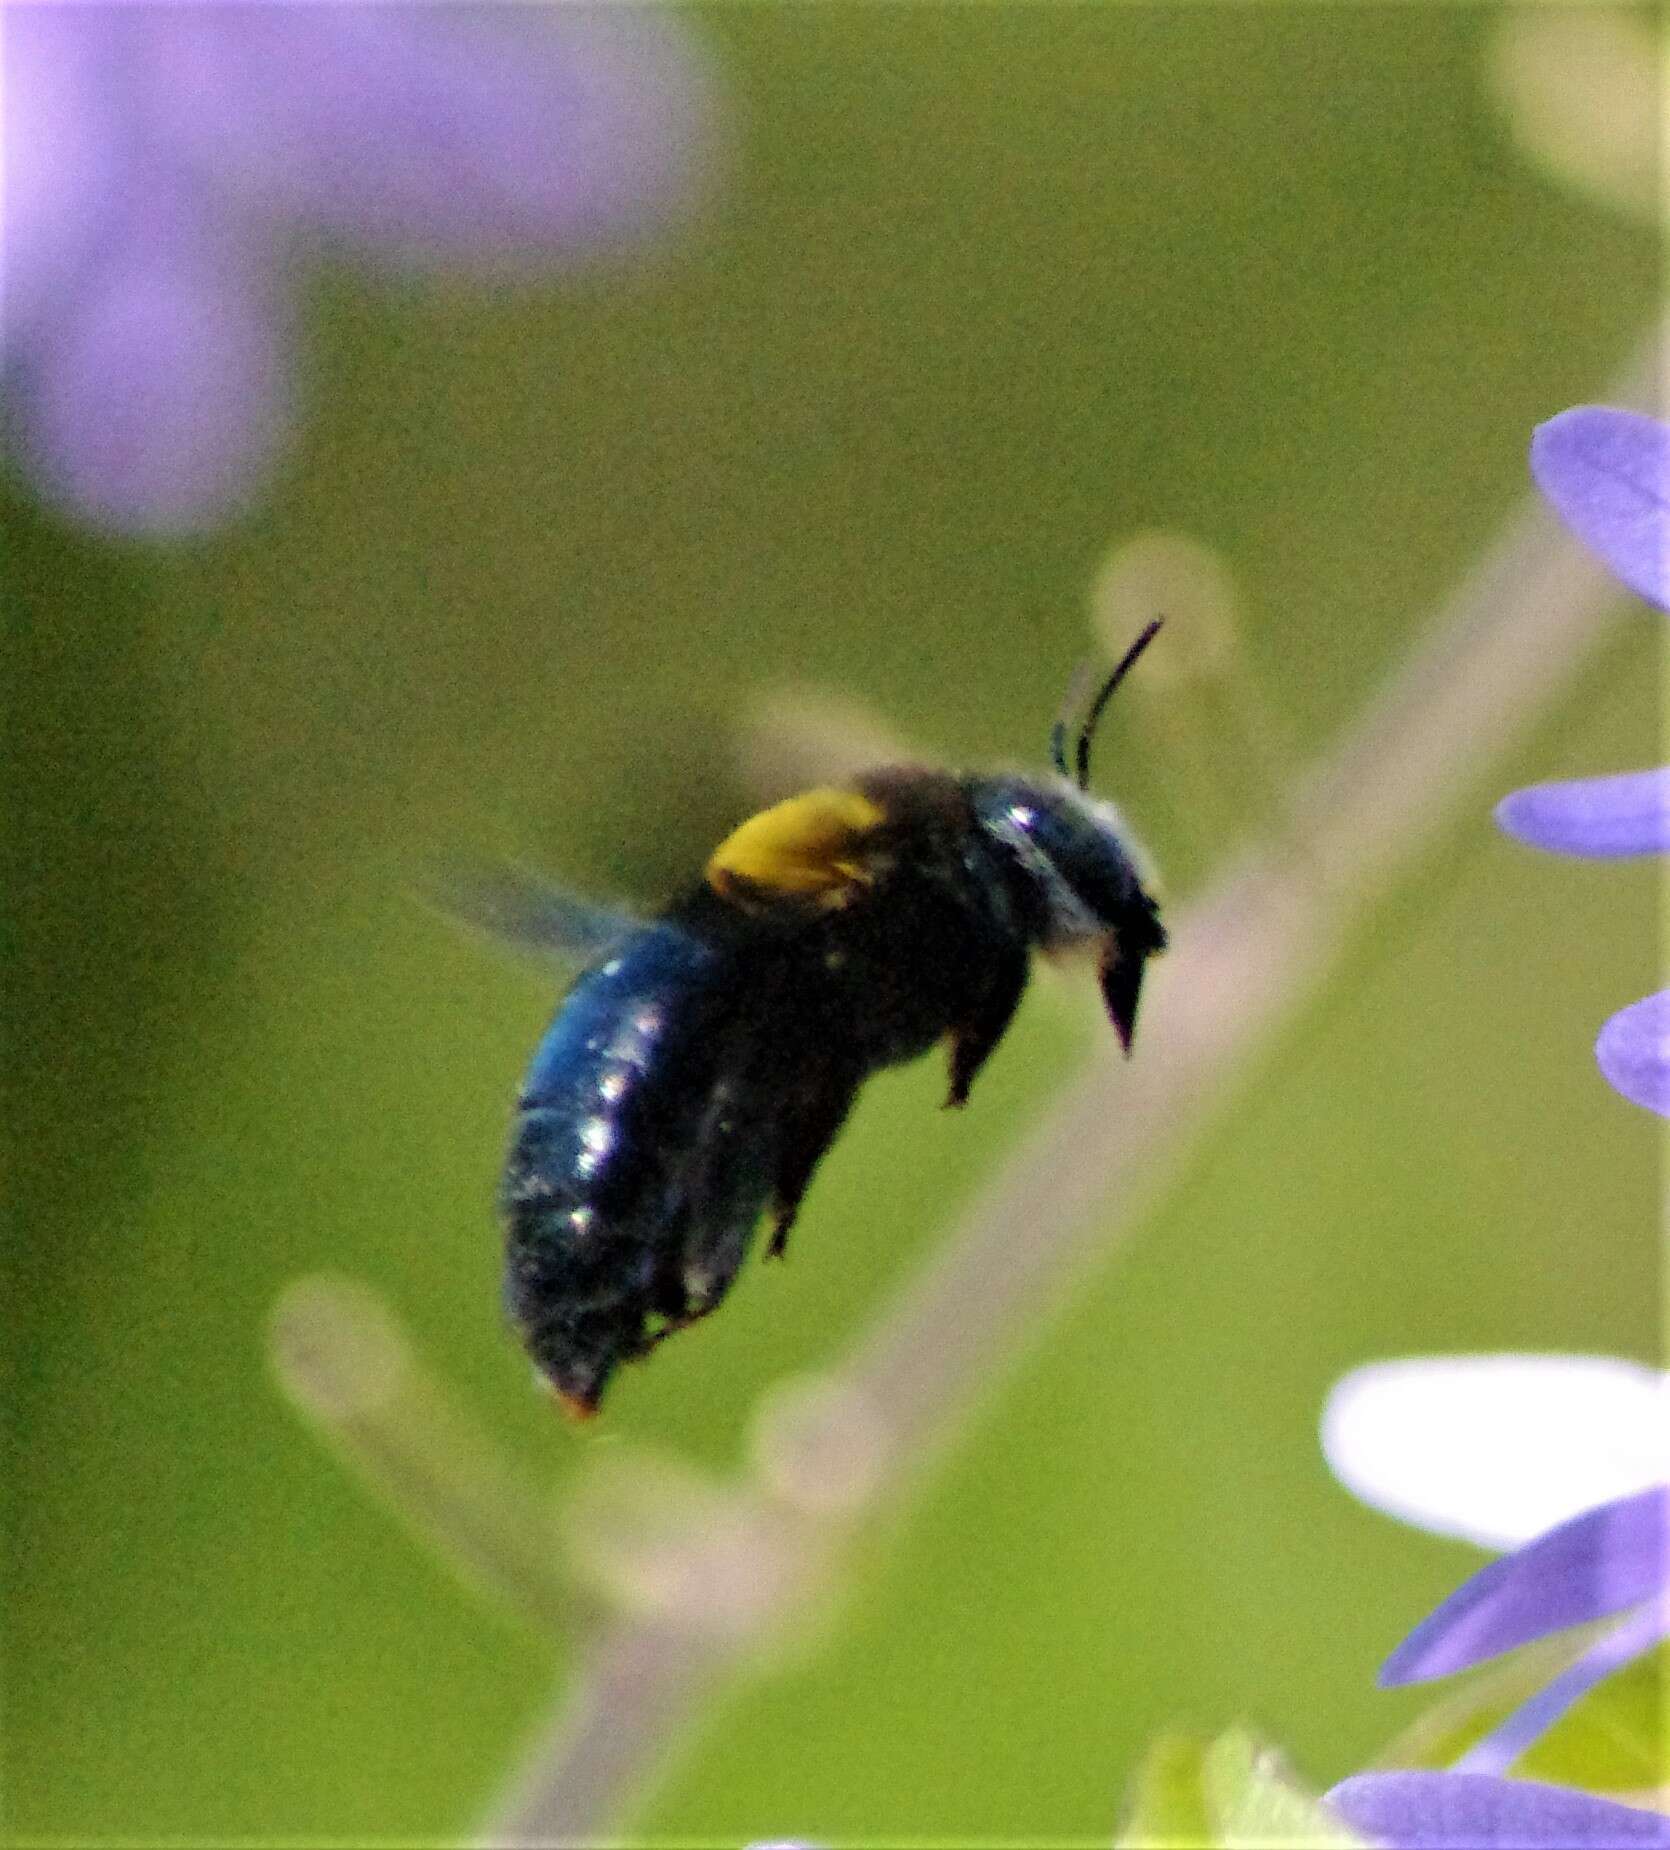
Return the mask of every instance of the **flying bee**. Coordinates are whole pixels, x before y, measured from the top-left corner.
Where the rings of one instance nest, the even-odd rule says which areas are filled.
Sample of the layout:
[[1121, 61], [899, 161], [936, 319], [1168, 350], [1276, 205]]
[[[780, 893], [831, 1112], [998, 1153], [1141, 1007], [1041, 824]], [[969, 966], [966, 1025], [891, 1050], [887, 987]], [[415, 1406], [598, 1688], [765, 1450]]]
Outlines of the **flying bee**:
[[783, 801], [742, 823], [712, 854], [699, 881], [654, 919], [622, 919], [556, 894], [492, 907], [513, 935], [594, 955], [566, 994], [522, 1081], [499, 1200], [507, 1235], [505, 1304], [532, 1358], [570, 1414], [592, 1416], [615, 1370], [719, 1306], [766, 1218], [769, 1256], [781, 1257], [811, 1178], [869, 1074], [947, 1044], [950, 1105], [959, 1106], [1011, 1022], [1027, 981], [1032, 950], [1094, 949], [1108, 1017], [1129, 1053], [1146, 962], [1167, 940], [1117, 811], [1088, 793], [1091, 736], [1107, 700], [1160, 627], [1155, 621], [1134, 642], [1078, 723], [1071, 771], [1065, 719], [1051, 733], [1053, 776], [957, 775], [915, 767], [885, 768]]

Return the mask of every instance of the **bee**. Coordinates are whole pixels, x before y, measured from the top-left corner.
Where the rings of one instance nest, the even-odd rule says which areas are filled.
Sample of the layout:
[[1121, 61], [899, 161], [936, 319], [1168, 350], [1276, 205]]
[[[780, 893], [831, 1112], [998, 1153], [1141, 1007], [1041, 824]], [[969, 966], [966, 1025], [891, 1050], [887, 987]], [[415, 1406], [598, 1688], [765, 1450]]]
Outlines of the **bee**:
[[782, 1257], [811, 1179], [869, 1074], [947, 1045], [949, 1106], [960, 1106], [1010, 1024], [1027, 982], [1031, 951], [1095, 950], [1106, 1012], [1129, 1053], [1146, 962], [1167, 938], [1117, 810], [1088, 793], [1091, 738], [1106, 702], [1160, 627], [1146, 628], [1103, 684], [1077, 728], [1071, 772], [1065, 717], [1051, 731], [1052, 775], [958, 775], [917, 767], [878, 768], [843, 787], [816, 788], [753, 815], [717, 846], [698, 881], [653, 919], [623, 919], [557, 894], [521, 906], [513, 935], [593, 952], [535, 1052], [520, 1089], [499, 1198], [506, 1235], [505, 1306], [535, 1364], [571, 1415], [593, 1416], [615, 1371], [715, 1309], [730, 1290], [764, 1219], [769, 1221], [768, 1257]]

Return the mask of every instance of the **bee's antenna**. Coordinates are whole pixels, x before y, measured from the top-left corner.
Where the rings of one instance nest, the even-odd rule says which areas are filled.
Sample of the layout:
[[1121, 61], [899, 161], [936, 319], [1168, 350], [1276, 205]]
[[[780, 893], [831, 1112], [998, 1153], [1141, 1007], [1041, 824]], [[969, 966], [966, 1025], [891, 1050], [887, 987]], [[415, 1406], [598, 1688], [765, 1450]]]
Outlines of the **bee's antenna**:
[[1050, 735], [1049, 757], [1053, 768], [1065, 778], [1069, 773], [1065, 758], [1065, 746], [1066, 726], [1064, 720], [1058, 718], [1052, 725]]
[[1071, 778], [1066, 748], [1070, 729], [1076, 737], [1075, 716], [1083, 711], [1092, 681], [1093, 663], [1082, 659], [1074, 669], [1050, 734], [1050, 762], [1063, 778]]
[[[1076, 783], [1081, 790], [1088, 790], [1091, 741], [1101, 715], [1111, 696], [1162, 627], [1163, 618], [1156, 618], [1145, 627], [1126, 651], [1094, 698], [1077, 734], [1075, 757]], [[1059, 720], [1052, 732], [1052, 761], [1064, 776], [1068, 773], [1065, 758], [1065, 725]]]

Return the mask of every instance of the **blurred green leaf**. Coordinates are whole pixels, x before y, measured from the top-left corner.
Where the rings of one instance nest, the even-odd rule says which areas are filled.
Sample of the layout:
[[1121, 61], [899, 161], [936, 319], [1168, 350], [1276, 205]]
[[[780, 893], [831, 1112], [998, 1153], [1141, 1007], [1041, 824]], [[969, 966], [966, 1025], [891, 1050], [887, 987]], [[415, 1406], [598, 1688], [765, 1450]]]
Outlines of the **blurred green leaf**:
[[1203, 1771], [1208, 1806], [1217, 1841], [1236, 1850], [1254, 1850], [1254, 1846], [1282, 1846], [1289, 1850], [1352, 1850], [1363, 1841], [1332, 1816], [1320, 1802], [1295, 1781], [1273, 1749], [1261, 1745], [1242, 1729], [1222, 1735], [1207, 1753]]
[[1167, 1850], [1187, 1846], [1222, 1846], [1224, 1850], [1251, 1850], [1278, 1845], [1287, 1850], [1355, 1850], [1363, 1841], [1348, 1830], [1292, 1778], [1275, 1753], [1238, 1728], [1207, 1745], [1182, 1737], [1164, 1737], [1150, 1752], [1136, 1778], [1130, 1814], [1116, 1842], [1119, 1850]]
[[1186, 1736], [1164, 1736], [1149, 1749], [1132, 1782], [1126, 1819], [1115, 1841], [1117, 1850], [1183, 1850], [1209, 1840], [1209, 1821], [1202, 1777], [1207, 1744]]

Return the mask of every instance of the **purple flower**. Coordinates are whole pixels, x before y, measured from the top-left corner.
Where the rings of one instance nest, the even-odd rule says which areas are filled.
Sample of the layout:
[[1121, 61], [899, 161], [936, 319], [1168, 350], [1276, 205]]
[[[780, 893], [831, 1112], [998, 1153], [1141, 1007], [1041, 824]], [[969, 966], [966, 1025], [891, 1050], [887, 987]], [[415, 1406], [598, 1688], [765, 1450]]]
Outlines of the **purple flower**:
[[[1531, 470], [1542, 492], [1567, 524], [1631, 591], [1670, 614], [1670, 427], [1638, 414], [1601, 407], [1578, 407], [1539, 426], [1531, 446]], [[1670, 770], [1660, 769], [1581, 781], [1544, 784], [1512, 793], [1497, 806], [1496, 819], [1505, 832], [1533, 846], [1564, 854], [1603, 858], [1665, 851], [1670, 844]], [[1607, 1081], [1627, 1099], [1670, 1117], [1670, 992], [1662, 992], [1617, 1013], [1604, 1025], [1596, 1045], [1596, 1058]]]
[[1670, 1818], [1565, 1788], [1476, 1774], [1435, 1772], [1390, 1772], [1350, 1777], [1325, 1795], [1328, 1803], [1354, 1831], [1389, 1850], [1648, 1850], [1670, 1850]]
[[[1670, 1452], [1664, 1418], [1670, 1379], [1637, 1365], [1602, 1357], [1446, 1357], [1379, 1365], [1354, 1372], [1336, 1387], [1324, 1415], [1322, 1443], [1337, 1476], [1367, 1500], [1442, 1533], [1524, 1544], [1478, 1571], [1418, 1626], [1384, 1664], [1380, 1681], [1394, 1685], [1454, 1674], [1542, 1637], [1586, 1623], [1615, 1618], [1616, 1626], [1463, 1756], [1458, 1769], [1480, 1774], [1503, 1771], [1587, 1691], [1670, 1635]], [[1553, 1514], [1553, 1526], [1531, 1535], [1527, 1518]]]
[[0, 170], [4, 175], [0, 348], [13, 449], [42, 491], [68, 513], [117, 531], [163, 533], [199, 528], [239, 507], [284, 437], [291, 418], [289, 272], [298, 250], [323, 244], [407, 267], [446, 264], [501, 274], [596, 250], [640, 233], [688, 191], [699, 166], [703, 68], [680, 23], [666, 12], [613, 7], [338, 4], [0, 4]]
[[1513, 1712], [1457, 1763], [1458, 1770], [1503, 1772], [1589, 1690], [1670, 1636], [1670, 1488], [1660, 1485], [1587, 1511], [1490, 1564], [1464, 1583], [1410, 1634], [1381, 1668], [1381, 1683], [1395, 1685], [1449, 1675], [1556, 1632], [1606, 1618], [1621, 1621], [1565, 1670]]

